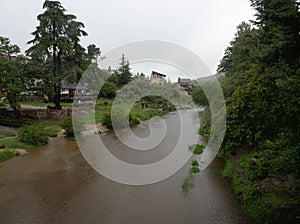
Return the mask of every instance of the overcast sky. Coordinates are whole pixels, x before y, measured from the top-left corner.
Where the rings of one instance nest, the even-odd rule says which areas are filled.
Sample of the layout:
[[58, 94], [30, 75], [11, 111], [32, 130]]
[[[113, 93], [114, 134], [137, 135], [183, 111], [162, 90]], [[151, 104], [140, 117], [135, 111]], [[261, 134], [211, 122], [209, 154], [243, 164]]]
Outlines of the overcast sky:
[[[253, 19], [254, 12], [251, 8], [248, 0], [162, 0], [61, 0], [62, 5], [67, 9], [68, 13], [76, 15], [78, 21], [85, 23], [85, 30], [89, 36], [82, 38], [81, 42], [84, 47], [93, 42], [100, 47], [104, 54], [110, 50], [123, 44], [135, 41], [146, 40], [150, 39], [168, 41], [182, 46], [192, 51], [200, 57], [208, 66], [213, 73], [216, 71], [219, 61], [222, 57], [226, 48], [234, 37], [236, 31], [236, 27], [243, 21], [247, 21]], [[0, 35], [8, 37], [24, 51], [29, 47], [25, 43], [32, 39], [31, 32], [33, 32], [38, 24], [36, 19], [37, 15], [43, 12], [42, 5], [44, 1], [32, 0], [0, 0]]]

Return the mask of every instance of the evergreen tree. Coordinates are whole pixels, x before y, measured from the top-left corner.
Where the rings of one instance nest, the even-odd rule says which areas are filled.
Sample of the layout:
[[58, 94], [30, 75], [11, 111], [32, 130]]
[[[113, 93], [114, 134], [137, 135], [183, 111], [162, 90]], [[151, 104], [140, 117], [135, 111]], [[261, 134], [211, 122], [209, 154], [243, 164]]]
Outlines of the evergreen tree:
[[118, 78], [118, 82], [120, 86], [122, 86], [128, 84], [132, 79], [132, 75], [130, 71], [130, 66], [129, 62], [125, 57], [123, 53], [122, 55], [120, 65], [116, 72]]
[[256, 10], [256, 20], [252, 22], [260, 28], [260, 46], [262, 61], [268, 65], [276, 63], [280, 61], [284, 61], [289, 64], [293, 63], [295, 67], [299, 65], [300, 44], [300, 24], [299, 1], [295, 0], [250, 0], [251, 4]]
[[246, 72], [251, 69], [250, 68], [254, 66], [257, 61], [258, 49], [258, 45], [259, 39], [258, 34], [258, 30], [251, 27], [250, 23], [242, 22], [237, 28], [234, 40], [230, 42], [230, 46], [226, 49], [225, 54], [220, 63], [218, 67], [218, 72], [226, 74], [226, 78], [221, 79], [223, 90], [225, 97], [230, 96], [238, 86], [245, 83], [249, 77], [249, 73]]
[[46, 0], [43, 5], [44, 13], [38, 15], [39, 24], [33, 33], [34, 39], [27, 43], [34, 45], [26, 51], [27, 55], [31, 57], [33, 64], [39, 69], [42, 74], [42, 78], [47, 85], [51, 88], [54, 96], [54, 101], [56, 109], [61, 109], [60, 100], [61, 81], [67, 77], [72, 71], [76, 73], [80, 67], [78, 64], [83, 60], [84, 50], [79, 43], [81, 35], [82, 36], [88, 35], [81, 29], [84, 28], [84, 24], [76, 21], [76, 16], [70, 14], [66, 14], [66, 10], [62, 7], [61, 2]]
[[298, 67], [300, 56], [299, 43], [300, 45], [299, 32], [300, 26], [298, 5], [295, 1], [283, 0], [274, 0], [265, 1], [252, 0], [252, 5], [257, 11], [257, 19], [254, 23], [257, 27], [255, 30], [242, 24], [239, 28], [236, 37], [227, 50], [218, 69], [226, 74], [222, 82], [227, 98], [227, 107], [228, 117], [226, 139], [227, 148], [231, 150], [235, 147], [246, 146], [258, 146], [264, 139], [274, 140], [283, 133], [289, 135], [289, 139], [295, 143], [299, 135], [299, 130], [300, 116], [299, 118], [300, 98], [299, 92], [300, 86], [300, 75]]
[[4, 56], [8, 58], [8, 60], [11, 60], [11, 56], [16, 55], [20, 52], [20, 48], [16, 45], [15, 44], [11, 44], [9, 38], [0, 36], [0, 55]]
[[88, 59], [92, 62], [93, 62], [97, 64], [98, 57], [102, 54], [101, 53], [100, 48], [96, 47], [96, 45], [94, 44], [90, 44], [87, 48]]

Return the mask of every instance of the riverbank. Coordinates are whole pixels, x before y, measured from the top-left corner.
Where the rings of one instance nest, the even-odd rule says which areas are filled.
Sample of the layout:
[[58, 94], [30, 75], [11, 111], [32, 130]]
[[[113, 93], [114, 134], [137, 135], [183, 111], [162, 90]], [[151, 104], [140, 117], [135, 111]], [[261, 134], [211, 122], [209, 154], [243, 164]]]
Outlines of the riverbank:
[[[273, 141], [268, 140], [263, 141], [257, 146], [241, 146], [235, 149], [233, 141], [229, 148], [225, 135], [225, 140], [219, 154], [225, 158], [226, 164], [222, 172], [222, 176], [231, 180], [231, 186], [235, 195], [251, 219], [253, 224], [261, 224], [270, 223], [274, 224], [289, 223], [299, 223], [300, 219], [300, 187], [299, 164], [300, 159], [299, 155], [299, 147], [292, 146], [287, 138], [284, 135]], [[209, 134], [210, 127], [210, 123], [205, 119], [206, 115], [204, 113], [199, 133], [203, 136]]]
[[235, 195], [239, 199], [246, 211], [252, 219], [254, 223], [262, 224], [265, 223], [299, 223], [300, 217], [300, 200], [299, 193], [300, 185], [299, 174], [292, 172], [280, 173], [279, 170], [272, 174], [272, 166], [273, 160], [266, 154], [254, 152], [248, 153], [247, 152], [241, 153], [240, 153], [227, 160], [224, 170], [222, 172], [223, 177], [229, 178]]
[[[171, 177], [157, 183], [143, 186], [131, 186], [117, 183], [109, 180], [96, 172], [86, 161], [80, 152], [75, 142], [62, 138], [50, 139], [49, 144], [39, 147], [26, 156], [7, 161], [0, 169], [0, 215], [3, 223], [70, 223], [74, 224], [85, 223], [120, 223], [124, 224], [141, 223], [145, 224], [162, 223], [182, 224], [187, 223], [212, 223], [216, 224], [249, 223], [239, 204], [234, 198], [227, 181], [220, 176], [220, 171], [224, 165], [223, 160], [217, 159], [205, 170], [198, 175], [195, 180], [195, 187], [186, 198], [182, 193], [180, 187], [191, 167], [189, 162]], [[182, 125], [188, 126], [186, 135], [194, 135], [198, 125], [197, 121], [182, 124], [178, 120], [178, 113], [172, 112], [163, 117], [169, 128], [165, 140], [152, 150], [143, 151], [131, 150], [119, 141], [112, 131], [100, 137], [112, 154], [124, 161], [135, 164], [149, 164], [161, 160], [171, 153], [181, 134], [180, 130]], [[146, 138], [149, 134], [149, 126], [145, 122], [133, 128], [133, 132]], [[157, 132], [161, 126], [153, 125], [153, 131]], [[188, 150], [188, 141], [186, 150]]]
[[[24, 142], [20, 139], [19, 132], [19, 128], [9, 128], [4, 126], [0, 126], [0, 163], [3, 163], [5, 161], [18, 156], [23, 156], [27, 154], [32, 150], [37, 147], [39, 147], [39, 145], [35, 145]], [[49, 138], [53, 138], [58, 136], [60, 131], [62, 130], [60, 126], [48, 123], [44, 123], [43, 130], [44, 128], [45, 133]]]
[[[21, 113], [21, 117], [17, 118], [10, 117], [9, 119], [5, 118], [0, 119], [0, 124], [16, 127], [9, 131], [3, 129], [0, 125], [0, 149], [0, 163], [20, 155], [25, 155], [38, 146], [27, 144], [21, 141], [18, 136], [19, 127], [38, 124], [42, 126], [47, 136], [51, 138], [62, 137], [66, 135], [69, 137], [73, 135], [73, 130], [71, 114], [70, 104], [65, 104], [69, 108], [58, 111], [47, 109], [47, 104], [39, 102], [36, 103], [32, 102], [29, 104], [22, 103], [22, 107], [26, 109]], [[102, 133], [112, 129], [111, 112], [112, 101], [108, 100], [99, 100], [96, 102], [95, 113], [91, 115], [82, 116], [82, 119], [93, 121], [95, 117], [97, 131], [93, 131], [93, 133]], [[171, 108], [164, 109], [149, 107], [144, 107], [137, 103], [133, 107], [130, 112], [129, 121], [132, 127], [143, 121], [149, 120], [153, 117], [158, 116], [162, 116], [171, 110]], [[12, 111], [4, 112], [5, 113], [12, 113]], [[51, 113], [51, 116], [47, 116]]]

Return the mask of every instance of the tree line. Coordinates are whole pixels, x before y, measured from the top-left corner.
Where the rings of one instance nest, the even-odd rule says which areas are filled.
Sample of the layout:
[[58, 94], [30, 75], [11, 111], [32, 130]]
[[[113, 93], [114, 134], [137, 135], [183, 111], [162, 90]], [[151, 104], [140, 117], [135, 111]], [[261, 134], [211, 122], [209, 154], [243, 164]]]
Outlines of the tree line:
[[[243, 22], [237, 27], [237, 31], [218, 66], [218, 72], [226, 74], [218, 80], [222, 87], [226, 101], [227, 115], [227, 127], [225, 136], [222, 146], [222, 153], [227, 159], [226, 176], [232, 178], [234, 190], [245, 205], [246, 209], [256, 223], [264, 223], [276, 216], [280, 207], [290, 208], [299, 205], [300, 131], [300, 71], [299, 67], [300, 61], [300, 24], [299, 1], [293, 0], [250, 0], [251, 6], [256, 10], [255, 21]], [[192, 94], [193, 98], [200, 104], [208, 106], [203, 91], [198, 87]], [[276, 187], [268, 182], [272, 178], [278, 180], [282, 185]], [[209, 119], [202, 125], [203, 131], [209, 132]], [[281, 187], [288, 184], [284, 181], [288, 177], [293, 177], [289, 187]]]
[[[54, 1], [46, 0], [43, 5], [44, 12], [36, 17], [39, 23], [34, 32], [32, 32], [33, 38], [27, 43], [30, 47], [25, 51], [26, 56], [20, 55], [20, 49], [16, 44], [11, 44], [9, 38], [5, 37], [0, 37], [0, 87], [1, 93], [6, 95], [6, 99], [13, 110], [17, 111], [21, 108], [18, 103], [21, 99], [21, 93], [31, 90], [37, 92], [41, 95], [46, 94], [55, 105], [55, 109], [61, 109], [61, 102], [60, 95], [62, 80], [69, 82], [78, 82], [84, 72], [92, 63], [97, 64], [98, 57], [101, 55], [101, 49], [94, 44], [90, 44], [86, 49], [80, 45], [80, 38], [88, 35], [84, 30], [84, 23], [76, 21], [76, 16], [68, 13], [59, 1]], [[128, 83], [132, 78], [129, 65], [129, 61], [122, 55], [119, 67], [105, 85], [103, 90], [101, 91], [100, 96], [110, 98], [115, 96], [116, 91], [120, 86]]]

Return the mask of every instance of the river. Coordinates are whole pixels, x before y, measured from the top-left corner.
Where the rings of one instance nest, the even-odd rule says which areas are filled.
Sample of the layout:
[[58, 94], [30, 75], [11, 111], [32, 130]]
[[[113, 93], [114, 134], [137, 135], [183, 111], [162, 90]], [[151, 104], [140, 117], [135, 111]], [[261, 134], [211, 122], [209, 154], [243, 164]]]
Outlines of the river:
[[[50, 139], [49, 144], [33, 150], [30, 154], [7, 161], [0, 166], [0, 223], [10, 224], [21, 223], [25, 224], [42, 223], [68, 223], [133, 224], [162, 224], [182, 224], [203, 223], [220, 224], [249, 223], [239, 204], [235, 199], [230, 188], [229, 183], [220, 176], [220, 171], [224, 165], [223, 159], [216, 158], [208, 168], [200, 172], [195, 181], [195, 188], [185, 197], [181, 190], [181, 185], [186, 177], [191, 164], [188, 163], [171, 177], [161, 182], [142, 186], [133, 186], [117, 183], [106, 178], [96, 172], [86, 161], [74, 141], [69, 141], [63, 138]], [[102, 136], [105, 142], [111, 147], [114, 155], [126, 160], [126, 156], [113, 132]], [[150, 132], [142, 124], [135, 128], [134, 132], [142, 136]], [[173, 121], [177, 113], [163, 117], [166, 122]], [[149, 162], [157, 158], [149, 152]], [[131, 155], [127, 159], [137, 160]], [[166, 156], [166, 153], [159, 153], [160, 156]], [[172, 127], [175, 132], [176, 128]]]

